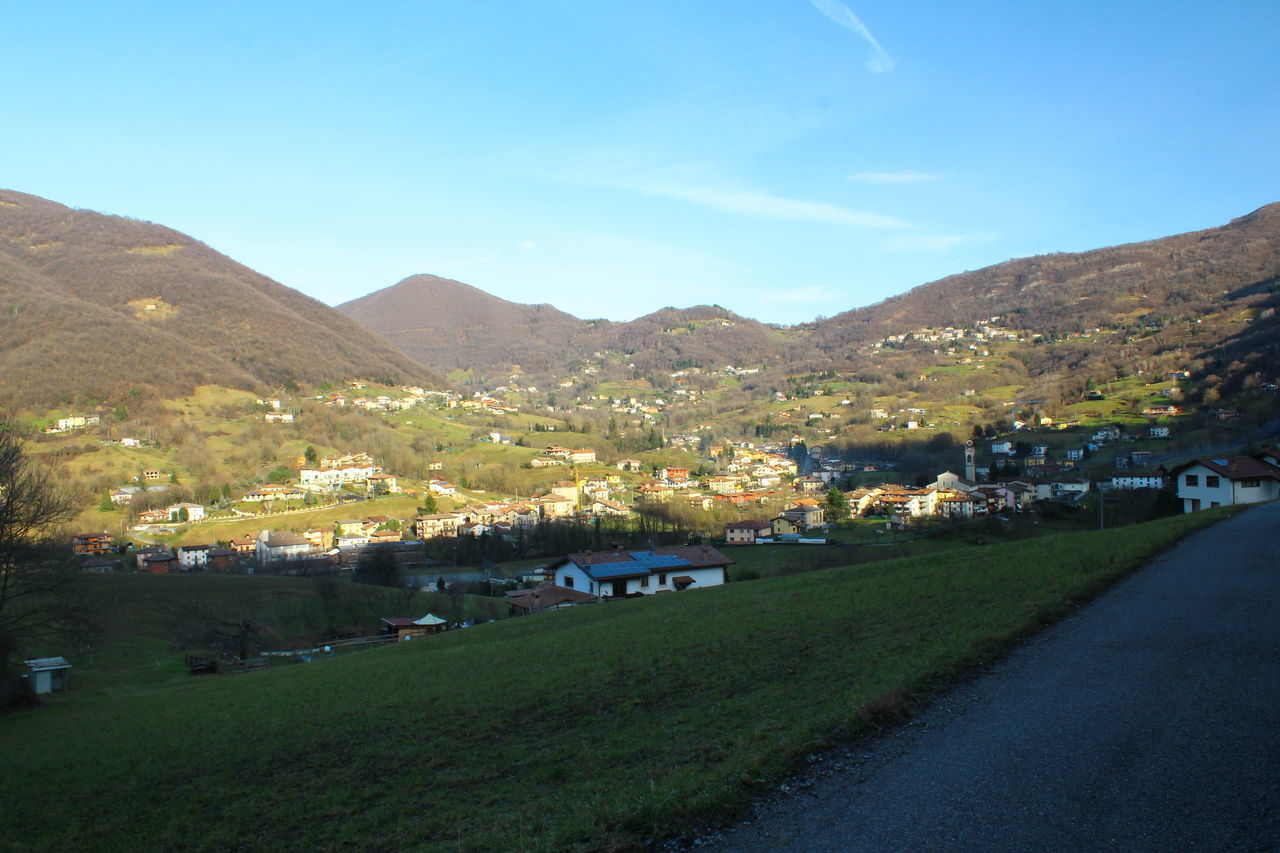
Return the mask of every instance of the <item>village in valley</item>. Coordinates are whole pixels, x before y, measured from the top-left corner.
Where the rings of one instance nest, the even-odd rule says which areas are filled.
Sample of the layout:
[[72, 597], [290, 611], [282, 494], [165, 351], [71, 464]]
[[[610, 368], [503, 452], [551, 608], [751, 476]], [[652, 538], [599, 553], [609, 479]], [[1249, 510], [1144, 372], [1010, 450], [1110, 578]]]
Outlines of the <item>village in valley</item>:
[[[1161, 448], [1186, 418], [1171, 401], [1186, 374], [1172, 370], [1146, 391], [1148, 404], [1126, 406], [1130, 416], [1107, 423], [1047, 415], [1040, 400], [1006, 402], [1007, 423], [974, 427], [972, 439], [955, 442], [924, 406], [887, 407], [888, 399], [864, 397], [830, 376], [775, 393], [735, 439], [723, 419], [697, 422], [700, 402], [715, 394], [694, 368], [669, 373], [670, 390], [594, 395], [576, 376], [544, 394], [518, 381], [469, 394], [412, 387], [389, 388], [361, 382], [306, 398], [255, 398], [238, 426], [248, 434], [291, 429], [294, 440], [271, 443], [280, 453], [301, 450], [244, 487], [209, 489], [209, 500], [165, 500], [191, 472], [177, 473], [153, 435], [120, 435], [109, 413], [63, 415], [44, 430], [48, 439], [98, 430], [114, 454], [138, 453], [143, 467], [128, 481], [108, 489], [98, 515], [117, 519], [116, 528], [73, 535], [72, 549], [88, 572], [279, 574], [361, 576], [362, 565], [394, 564], [376, 583], [505, 596], [506, 616], [655, 593], [688, 591], [729, 582], [736, 549], [746, 546], [872, 546], [888, 535], [900, 542], [995, 519], [1004, 522], [1050, 504], [1075, 509], [1098, 506], [1126, 491], [1170, 495], [1187, 509], [1273, 498], [1280, 481], [1280, 456], [1267, 449], [1250, 457], [1166, 464]], [[306, 419], [347, 412], [405, 431], [432, 429], [430, 440], [414, 439], [413, 470], [399, 470], [365, 448], [324, 456], [303, 438]], [[931, 477], [902, 471], [892, 454], [862, 455], [835, 439], [862, 423], [879, 435], [888, 429], [904, 436], [933, 431], [940, 471]], [[911, 336], [965, 369], [980, 370], [996, 341], [1018, 337], [986, 324], [974, 330], [919, 330]], [[441, 631], [458, 623], [430, 615], [384, 617], [384, 634], [406, 637]], [[726, 367], [717, 374], [735, 383], [759, 370]], [[206, 434], [226, 433], [233, 422], [209, 417]], [[1107, 398], [1092, 386], [1081, 396], [1081, 405]], [[871, 352], [905, 344], [906, 335], [870, 347]], [[1203, 490], [1231, 484], [1229, 497]]]
[[[405, 602], [378, 614], [378, 626], [330, 626], [346, 644], [414, 638], [494, 619], [657, 594], [691, 592], [732, 582], [1014, 538], [1132, 523], [1185, 511], [1271, 499], [1280, 487], [1280, 458], [1269, 448], [1211, 456], [1199, 448], [1235, 447], [1260, 424], [1278, 389], [1271, 375], [1250, 374], [1232, 404], [1202, 390], [1175, 346], [1122, 363], [1095, 363], [1092, 374], [1035, 372], [1031, 356], [1087, 358], [1093, 347], [1147, 345], [1171, 334], [1164, 322], [1123, 323], [1064, 332], [1036, 332], [1011, 313], [962, 325], [924, 326], [851, 345], [843, 357], [861, 367], [801, 373], [769, 361], [708, 366], [693, 359], [645, 360], [630, 349], [599, 349], [548, 372], [454, 369], [446, 389], [355, 380], [306, 392], [295, 386], [268, 397], [210, 385], [171, 401], [47, 412], [33, 446], [102, 498], [82, 514], [70, 545], [83, 571], [103, 575], [243, 575], [329, 578], [404, 590]], [[657, 330], [676, 354], [693, 334], [734, 329], [737, 319], [706, 316]], [[432, 597], [434, 612], [416, 613], [415, 591]], [[1175, 341], [1197, 334], [1188, 323], [1174, 330]]]

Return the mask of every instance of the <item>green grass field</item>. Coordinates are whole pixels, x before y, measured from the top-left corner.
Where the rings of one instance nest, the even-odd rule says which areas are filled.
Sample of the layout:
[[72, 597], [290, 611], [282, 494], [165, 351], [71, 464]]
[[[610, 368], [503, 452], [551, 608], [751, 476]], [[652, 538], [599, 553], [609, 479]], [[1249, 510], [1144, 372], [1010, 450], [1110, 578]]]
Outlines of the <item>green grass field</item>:
[[264, 529], [301, 531], [313, 527], [327, 527], [341, 520], [361, 519], [381, 514], [403, 521], [412, 521], [422, 500], [415, 496], [405, 495], [387, 495], [364, 501], [351, 502], [302, 512], [227, 520], [212, 520], [179, 528], [172, 534], [157, 538], [171, 545], [200, 544], [257, 534]]
[[1015, 542], [965, 552], [837, 568], [686, 593], [609, 603], [493, 623], [351, 656], [234, 677], [161, 677], [133, 690], [110, 689], [86, 671], [72, 676], [78, 688], [52, 698], [45, 708], [0, 720], [0, 778], [19, 780], [0, 803], [0, 850], [70, 849], [473, 850], [626, 850], [700, 818], [732, 811], [814, 749], [878, 723], [1076, 605], [1174, 540], [1223, 515], [1215, 510], [1117, 530]]

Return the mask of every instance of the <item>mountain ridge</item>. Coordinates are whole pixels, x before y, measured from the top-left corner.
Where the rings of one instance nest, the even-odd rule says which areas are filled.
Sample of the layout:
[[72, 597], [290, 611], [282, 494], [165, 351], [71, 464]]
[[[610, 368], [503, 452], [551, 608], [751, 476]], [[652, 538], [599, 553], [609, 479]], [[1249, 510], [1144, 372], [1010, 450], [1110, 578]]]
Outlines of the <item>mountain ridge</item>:
[[[422, 362], [441, 369], [464, 366], [494, 378], [517, 365], [507, 354], [521, 352], [523, 372], [564, 372], [612, 353], [640, 372], [748, 363], [800, 372], [860, 366], [859, 350], [875, 340], [925, 327], [968, 325], [995, 317], [1050, 338], [1078, 335], [1095, 326], [1160, 326], [1195, 323], [1230, 306], [1258, 315], [1252, 329], [1234, 329], [1220, 323], [1201, 337], [1214, 358], [1271, 363], [1266, 335], [1277, 329], [1271, 284], [1280, 274], [1280, 203], [1271, 203], [1213, 228], [1080, 252], [1062, 252], [1015, 259], [928, 282], [874, 304], [795, 326], [768, 326], [717, 306], [664, 307], [631, 321], [584, 321], [543, 303], [536, 311], [556, 318], [557, 325], [537, 326], [534, 306], [520, 306], [455, 281], [452, 302], [397, 306], [398, 311], [428, 312], [437, 337], [454, 336], [453, 343], [430, 351], [414, 338], [424, 332], [370, 311], [356, 316], [384, 335], [395, 329], [392, 341]], [[456, 300], [474, 294], [490, 306], [501, 303], [508, 319], [524, 317], [527, 322], [504, 322], [472, 332], [465, 343], [452, 330], [469, 315], [457, 310]], [[338, 307], [353, 317], [352, 303], [374, 304], [389, 288]], [[1145, 344], [1154, 351], [1162, 341]]]
[[8, 343], [0, 359], [5, 375], [40, 376], [43, 382], [20, 389], [11, 383], [0, 394], [10, 403], [52, 405], [77, 399], [106, 400], [137, 393], [175, 393], [212, 382], [250, 389], [355, 378], [413, 380], [435, 385], [440, 380], [364, 327], [314, 299], [251, 270], [188, 235], [150, 222], [75, 209], [29, 194], [0, 189], [0, 333]]

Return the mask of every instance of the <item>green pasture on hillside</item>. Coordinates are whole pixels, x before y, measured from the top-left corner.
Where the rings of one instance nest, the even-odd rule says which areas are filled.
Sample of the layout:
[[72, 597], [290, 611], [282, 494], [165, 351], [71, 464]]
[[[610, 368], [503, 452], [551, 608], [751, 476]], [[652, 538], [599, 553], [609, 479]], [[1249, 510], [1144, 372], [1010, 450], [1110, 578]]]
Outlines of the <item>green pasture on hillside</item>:
[[314, 527], [327, 527], [341, 520], [362, 519], [380, 514], [403, 521], [412, 521], [421, 502], [419, 497], [404, 494], [382, 496], [368, 500], [349, 502], [302, 512], [223, 520], [213, 520], [180, 528], [175, 533], [158, 538], [171, 545], [202, 544], [257, 534], [264, 529], [301, 531]]
[[499, 622], [337, 659], [232, 677], [193, 678], [132, 693], [74, 689], [51, 699], [47, 707], [0, 720], [0, 778], [18, 781], [0, 804], [0, 850], [56, 849], [447, 850], [596, 850], [634, 848], [640, 840], [738, 806], [816, 747], [904, 712], [920, 697], [1072, 607], [1179, 537], [1225, 514], [1214, 510], [1117, 530], [1021, 541], [974, 551], [845, 567], [690, 592], [600, 604]]
[[314, 578], [204, 574], [158, 576], [130, 574], [87, 577], [85, 595], [93, 602], [91, 631], [78, 644], [66, 647], [50, 640], [40, 647], [39, 654], [63, 654], [75, 663], [74, 688], [79, 695], [116, 694], [134, 695], [156, 689], [189, 685], [184, 656], [217, 651], [195, 640], [200, 628], [230, 630], [242, 620], [249, 620], [264, 650], [308, 648], [329, 628], [357, 635], [378, 634], [382, 617], [419, 617], [429, 612], [454, 621], [505, 618], [509, 612], [504, 598], [407, 591], [334, 579], [331, 584]]

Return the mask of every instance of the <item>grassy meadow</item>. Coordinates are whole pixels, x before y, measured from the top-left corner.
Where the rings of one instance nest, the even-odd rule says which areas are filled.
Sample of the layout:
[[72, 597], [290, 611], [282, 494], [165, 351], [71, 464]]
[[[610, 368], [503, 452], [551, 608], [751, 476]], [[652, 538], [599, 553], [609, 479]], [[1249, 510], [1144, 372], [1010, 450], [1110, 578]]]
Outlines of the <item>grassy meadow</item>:
[[116, 689], [79, 660], [72, 691], [51, 698], [45, 708], [0, 719], [0, 777], [11, 781], [0, 804], [0, 850], [68, 849], [265, 850], [619, 850], [709, 816], [729, 814], [813, 749], [905, 713], [915, 701], [1071, 608], [1178, 538], [1224, 515], [1213, 510], [1116, 530], [1045, 537], [953, 553], [840, 567], [686, 593], [607, 603], [488, 624], [382, 649], [240, 676], [152, 678], [151, 684], [124, 690], [134, 673], [121, 671]]

